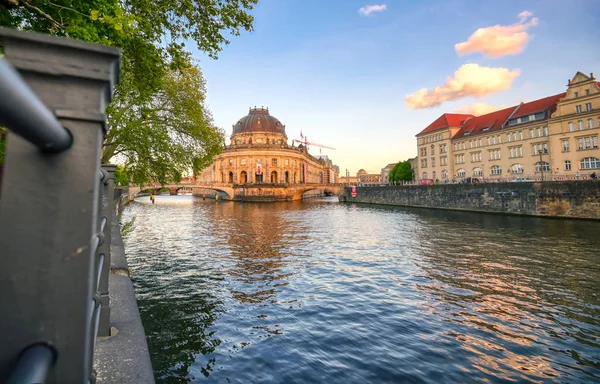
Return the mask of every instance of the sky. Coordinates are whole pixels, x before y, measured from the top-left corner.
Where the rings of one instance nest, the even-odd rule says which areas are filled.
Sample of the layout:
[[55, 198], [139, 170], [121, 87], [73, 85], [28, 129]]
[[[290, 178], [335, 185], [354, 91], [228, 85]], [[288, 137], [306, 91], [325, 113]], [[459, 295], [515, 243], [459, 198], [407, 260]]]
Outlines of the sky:
[[340, 167], [340, 177], [348, 170], [353, 176], [360, 168], [378, 174], [385, 165], [417, 156], [416, 135], [443, 113], [464, 112], [478, 114], [564, 92], [568, 81], [578, 71], [588, 74], [594, 71], [600, 79], [600, 0], [552, 0], [522, 1], [410, 0], [364, 1], [350, 0], [260, 0], [252, 12], [255, 18], [254, 31], [230, 38], [231, 42], [214, 61], [195, 49], [192, 53], [199, 62], [207, 82], [207, 103], [217, 125], [231, 135], [231, 127], [254, 106], [264, 106], [285, 125], [289, 143], [303, 133], [308, 139], [337, 149], [309, 148], [312, 155], [325, 154]]

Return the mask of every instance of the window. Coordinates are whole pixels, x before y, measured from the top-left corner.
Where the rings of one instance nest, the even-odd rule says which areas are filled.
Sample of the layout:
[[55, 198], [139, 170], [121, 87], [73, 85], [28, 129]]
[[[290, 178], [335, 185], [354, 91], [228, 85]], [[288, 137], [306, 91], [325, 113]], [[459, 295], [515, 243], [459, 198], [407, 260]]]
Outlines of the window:
[[463, 169], [459, 169], [457, 172], [458, 176], [461, 177], [465, 177], [466, 175], [466, 171]]
[[541, 172], [542, 168], [544, 172], [548, 172], [550, 171], [550, 167], [549, 163], [545, 162], [537, 162], [535, 166], [535, 172]]
[[513, 164], [511, 167], [511, 172], [514, 173], [520, 174], [524, 173], [524, 168], [522, 164]]
[[482, 176], [483, 174], [483, 172], [481, 168], [474, 168], [473, 171], [473, 176]]
[[[492, 139], [493, 144], [496, 145], [497, 143], [496, 136], [493, 136]], [[599, 120], [600, 122], [600, 119]]]
[[240, 165], [246, 165], [246, 159], [241, 159], [240, 161]]
[[599, 148], [598, 147], [598, 136], [594, 136], [590, 137], [578, 138], [578, 150], [591, 149]]
[[432, 173], [432, 177], [435, 181], [436, 177], [436, 173], [434, 170]]
[[578, 97], [578, 92], [574, 92], [574, 96], [575, 98]]
[[544, 144], [534, 144], [532, 148], [532, 153], [535, 157], [535, 155], [539, 155], [540, 153], [547, 154], [548, 152], [548, 144], [546, 143], [542, 143]]
[[576, 113], [581, 113], [582, 111], [582, 107], [581, 105], [577, 105], [576, 108]]
[[573, 132], [574, 130], [574, 124], [573, 122], [569, 122], [568, 125], [569, 132]]
[[441, 157], [440, 160], [440, 165], [443, 166], [447, 165], [447, 156], [443, 156], [445, 157]]
[[532, 127], [530, 130], [530, 138], [534, 138], [534, 130]]
[[491, 138], [489, 137], [487, 137], [487, 145], [491, 145]]
[[569, 142], [568, 140], [564, 140], [562, 141], [563, 147], [563, 152], [569, 152]]
[[544, 126], [543, 129], [544, 136], [548, 136], [549, 134], [548, 127], [546, 126]]
[[275, 166], [278, 164], [278, 159], [276, 158], [272, 158], [272, 165]]
[[541, 137], [541, 129], [539, 126], [537, 129], [537, 137]]
[[483, 146], [483, 142], [482, 139], [479, 139], [479, 146]]
[[432, 143], [431, 148], [431, 155], [433, 156], [435, 153], [435, 147]]
[[507, 133], [507, 141], [510, 142], [511, 142], [511, 134], [509, 133]]
[[289, 165], [289, 159], [285, 159], [285, 164], [286, 166]]
[[455, 163], [458, 164], [464, 164], [464, 154], [460, 154], [462, 155], [456, 155], [455, 158]]
[[570, 160], [565, 160], [564, 163], [564, 169], [568, 171], [571, 170], [571, 164]]
[[513, 140], [516, 141], [517, 141], [517, 132], [514, 132], [513, 135]]
[[523, 140], [524, 139], [523, 132], [524, 131], [519, 131], [519, 136], [520, 140]]
[[423, 179], [427, 179], [428, 177], [428, 173], [427, 172], [423, 172]]
[[230, 166], [233, 165], [233, 160], [231, 159], [229, 159], [229, 164]]
[[477, 162], [481, 161], [481, 152], [474, 152], [472, 154], [471, 152], [472, 161], [470, 162]]
[[470, 148], [473, 148], [473, 141], [471, 140], [470, 139], [469, 144]]
[[501, 137], [502, 136], [498, 135], [498, 144], [501, 144], [502, 142]]
[[592, 104], [590, 103], [586, 103], [586, 111], [592, 111]]
[[431, 166], [434, 167], [436, 166], [435, 158], [431, 158]]
[[578, 123], [578, 128], [579, 130], [583, 130], [584, 129], [584, 125], [582, 120], [579, 120]]
[[502, 170], [500, 166], [499, 166], [496, 165], [491, 167], [491, 174], [494, 175], [500, 175], [502, 174]]
[[447, 170], [442, 170], [441, 174], [442, 178], [443, 179], [447, 179], [448, 177], [448, 175]]
[[590, 90], [588, 89], [585, 90], [586, 95], [589, 95], [590, 94]]
[[587, 126], [588, 124], [588, 129], [592, 129], [594, 126], [594, 124], [593, 119], [589, 118], [591, 119], [588, 119], [587, 124], [588, 122]]
[[501, 151], [500, 149], [496, 149], [494, 150], [490, 150], [489, 153], [489, 160], [499, 160], [501, 157]]
[[587, 157], [589, 158], [585, 158], [580, 161], [580, 168], [583, 169], [599, 169], [600, 167], [600, 159], [592, 157]]
[[423, 168], [427, 168], [427, 159], [422, 159], [421, 162], [421, 167]]

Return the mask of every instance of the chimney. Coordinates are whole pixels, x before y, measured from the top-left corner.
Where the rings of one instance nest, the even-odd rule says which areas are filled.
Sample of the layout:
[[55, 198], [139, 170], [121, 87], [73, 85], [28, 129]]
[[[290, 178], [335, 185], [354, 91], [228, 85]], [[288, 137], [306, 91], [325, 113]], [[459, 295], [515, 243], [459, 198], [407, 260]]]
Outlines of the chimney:
[[571, 82], [571, 81], [569, 78], [568, 83], [569, 86]]
[[592, 72], [591, 71], [590, 76], [593, 80], [594, 78], [594, 73]]

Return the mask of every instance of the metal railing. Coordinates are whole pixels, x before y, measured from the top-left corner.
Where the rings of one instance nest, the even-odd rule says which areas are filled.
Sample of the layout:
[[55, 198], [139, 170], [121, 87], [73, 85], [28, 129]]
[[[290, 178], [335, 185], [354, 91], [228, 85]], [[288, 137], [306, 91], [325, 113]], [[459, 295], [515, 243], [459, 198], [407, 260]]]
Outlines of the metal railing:
[[17, 383], [94, 383], [93, 357], [96, 336], [108, 336], [110, 331], [110, 306], [108, 292], [108, 278], [110, 270], [110, 242], [115, 166], [100, 166], [100, 153], [106, 129], [104, 110], [110, 99], [114, 85], [119, 81], [120, 50], [73, 40], [0, 28], [0, 43], [4, 47], [6, 59], [0, 59], [0, 125], [9, 129], [4, 166], [0, 188], [0, 325], [3, 335], [0, 345], [0, 382]]

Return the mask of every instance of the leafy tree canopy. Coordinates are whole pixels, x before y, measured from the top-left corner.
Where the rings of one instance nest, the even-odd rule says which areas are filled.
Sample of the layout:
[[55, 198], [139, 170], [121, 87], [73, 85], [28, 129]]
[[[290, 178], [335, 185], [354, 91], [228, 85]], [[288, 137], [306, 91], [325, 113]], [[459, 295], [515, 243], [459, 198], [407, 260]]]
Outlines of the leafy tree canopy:
[[388, 178], [390, 182], [405, 181], [412, 181], [413, 177], [413, 172], [411, 166], [410, 161], [406, 160], [407, 161], [402, 161], [397, 163], [390, 171]]
[[[203, 106], [205, 89], [200, 70], [193, 64], [184, 42], [190, 40], [195, 42], [199, 50], [216, 59], [224, 45], [230, 44], [227, 36], [238, 36], [243, 30], [252, 31], [253, 17], [249, 12], [259, 0], [15, 0], [0, 0], [0, 26], [4, 26], [78, 39], [122, 48], [121, 84], [117, 87], [113, 103], [108, 109], [110, 131], [102, 161], [109, 161], [115, 155], [122, 154], [131, 170], [130, 174], [138, 183], [149, 176], [164, 180], [174, 178], [193, 166], [196, 170], [208, 164], [221, 148], [223, 132], [213, 126], [210, 114]], [[183, 89], [190, 94], [188, 98], [182, 93]], [[190, 103], [202, 103], [194, 108]], [[183, 154], [192, 150], [197, 152]]]

